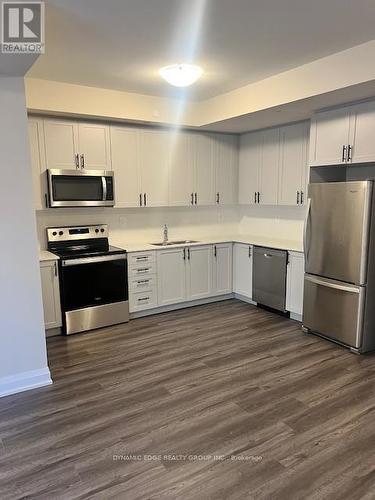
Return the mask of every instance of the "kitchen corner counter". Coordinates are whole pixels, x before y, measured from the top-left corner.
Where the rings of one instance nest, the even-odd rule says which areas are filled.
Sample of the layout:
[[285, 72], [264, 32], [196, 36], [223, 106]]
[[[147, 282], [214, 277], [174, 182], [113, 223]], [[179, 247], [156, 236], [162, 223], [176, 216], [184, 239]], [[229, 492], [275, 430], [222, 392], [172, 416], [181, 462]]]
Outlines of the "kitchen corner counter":
[[[164, 246], [155, 246], [148, 242], [132, 242], [126, 243], [122, 238], [121, 240], [114, 238], [111, 243], [125, 249], [128, 253], [154, 250], [159, 250], [165, 248], [185, 247], [189, 246], [206, 245], [232, 242], [235, 243], [241, 243], [255, 245], [284, 250], [299, 252], [303, 252], [303, 241], [275, 239], [266, 237], [250, 235], [238, 234], [234, 235], [215, 236], [206, 238], [194, 237], [188, 235], [189, 239], [196, 239], [196, 243], [189, 243]], [[173, 237], [169, 239], [173, 241]]]
[[51, 261], [55, 261], [59, 259], [60, 258], [56, 255], [46, 250], [41, 250], [39, 253], [39, 260], [40, 262]]

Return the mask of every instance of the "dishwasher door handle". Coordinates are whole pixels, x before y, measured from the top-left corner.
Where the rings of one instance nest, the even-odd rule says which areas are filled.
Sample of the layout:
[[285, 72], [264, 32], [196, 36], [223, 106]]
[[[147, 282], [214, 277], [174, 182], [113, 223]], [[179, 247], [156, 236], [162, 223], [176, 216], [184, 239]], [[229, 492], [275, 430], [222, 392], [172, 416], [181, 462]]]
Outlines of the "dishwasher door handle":
[[274, 256], [272, 254], [264, 253], [264, 257], [268, 258], [272, 258]]

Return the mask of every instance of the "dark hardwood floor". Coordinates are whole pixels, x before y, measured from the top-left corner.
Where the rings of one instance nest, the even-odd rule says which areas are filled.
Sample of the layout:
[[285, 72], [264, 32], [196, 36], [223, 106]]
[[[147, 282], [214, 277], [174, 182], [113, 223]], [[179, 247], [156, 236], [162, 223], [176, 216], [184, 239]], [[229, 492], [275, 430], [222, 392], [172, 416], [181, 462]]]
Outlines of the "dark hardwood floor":
[[232, 300], [135, 320], [128, 324], [76, 336], [52, 338], [48, 342], [49, 361], [54, 382], [52, 386], [0, 399], [0, 499], [34, 498], [43, 499], [242, 499], [369, 499], [375, 499], [375, 356], [355, 356], [347, 350], [314, 336], [303, 334], [298, 323], [243, 303]]

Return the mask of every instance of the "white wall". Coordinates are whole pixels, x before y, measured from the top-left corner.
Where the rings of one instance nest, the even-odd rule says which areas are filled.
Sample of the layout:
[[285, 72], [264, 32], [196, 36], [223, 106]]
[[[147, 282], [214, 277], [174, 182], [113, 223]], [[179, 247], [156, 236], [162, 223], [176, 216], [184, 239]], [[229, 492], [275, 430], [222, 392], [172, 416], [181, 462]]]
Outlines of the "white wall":
[[245, 207], [241, 206], [239, 210], [239, 222], [238, 229], [240, 233], [262, 236], [269, 238], [274, 237], [277, 239], [298, 241], [302, 241], [303, 235], [303, 230], [305, 211], [305, 207], [273, 206], [261, 206]]
[[46, 235], [45, 228], [50, 226], [90, 224], [104, 223], [109, 224], [110, 232], [110, 240], [112, 244], [126, 247], [126, 243], [137, 242], [150, 242], [162, 240], [162, 230], [165, 223], [169, 226], [169, 239], [196, 239], [211, 235], [232, 234], [238, 230], [238, 207], [170, 207], [166, 208], [103, 209], [90, 208], [86, 209], [60, 209], [37, 212], [38, 232], [41, 249], [46, 248]]
[[1, 237], [0, 250], [0, 395], [18, 391], [35, 386], [43, 385], [50, 382], [49, 371], [47, 365], [46, 349], [41, 292], [39, 264], [37, 250], [37, 238], [32, 196], [32, 185], [27, 130], [27, 120], [23, 78], [0, 77], [0, 169], [1, 173], [0, 188]]

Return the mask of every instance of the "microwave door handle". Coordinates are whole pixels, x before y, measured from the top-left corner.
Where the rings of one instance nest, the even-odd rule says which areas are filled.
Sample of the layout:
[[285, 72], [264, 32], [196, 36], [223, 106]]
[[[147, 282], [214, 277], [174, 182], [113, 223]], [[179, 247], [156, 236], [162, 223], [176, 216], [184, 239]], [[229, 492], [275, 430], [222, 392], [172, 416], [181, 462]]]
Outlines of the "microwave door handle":
[[106, 201], [107, 199], [107, 181], [105, 176], [103, 176], [101, 177], [102, 183], [102, 190], [103, 192], [102, 201]]

